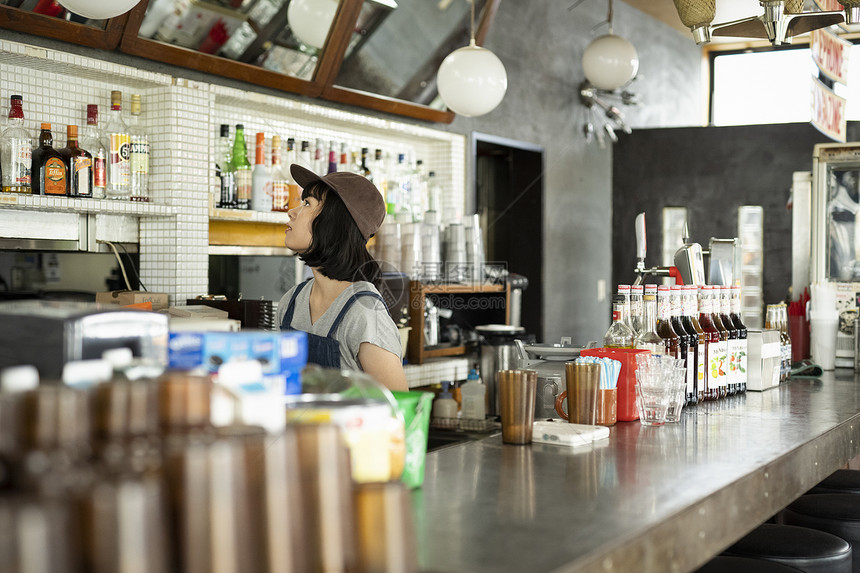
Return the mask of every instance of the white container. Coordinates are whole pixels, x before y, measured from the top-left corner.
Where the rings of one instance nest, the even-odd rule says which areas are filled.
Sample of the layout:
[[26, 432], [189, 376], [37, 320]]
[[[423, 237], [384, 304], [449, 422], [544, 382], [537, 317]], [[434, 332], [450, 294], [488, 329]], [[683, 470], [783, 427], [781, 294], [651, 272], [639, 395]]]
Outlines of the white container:
[[433, 402], [432, 413], [432, 418], [447, 419], [452, 419], [457, 417], [457, 403], [453, 398], [448, 390], [448, 386], [449, 382], [442, 382], [443, 390]]
[[811, 310], [810, 315], [810, 351], [813, 361], [824, 370], [835, 370], [836, 346], [839, 318], [837, 311], [823, 311]]
[[779, 331], [773, 330], [748, 330], [747, 391], [762, 391], [779, 386], [779, 374], [781, 362], [780, 342]]
[[465, 419], [482, 420], [486, 419], [486, 387], [481, 381], [475, 370], [472, 370], [467, 381], [461, 388], [462, 406], [461, 417]]

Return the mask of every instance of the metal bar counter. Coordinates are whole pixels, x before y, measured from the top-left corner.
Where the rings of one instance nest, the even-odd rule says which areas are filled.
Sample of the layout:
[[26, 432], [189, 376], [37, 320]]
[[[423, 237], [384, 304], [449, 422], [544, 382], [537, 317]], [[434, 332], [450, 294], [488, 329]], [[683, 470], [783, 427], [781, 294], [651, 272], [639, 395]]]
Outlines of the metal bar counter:
[[815, 380], [798, 379], [763, 393], [751, 393], [685, 409], [681, 423], [647, 428], [636, 422], [621, 422], [611, 429], [610, 439], [575, 448], [534, 443], [529, 446], [502, 445], [501, 434], [428, 453], [424, 486], [414, 496], [419, 559], [422, 571], [435, 573], [526, 572], [691, 572], [785, 506], [860, 452], [860, 386], [851, 371], [842, 370]]

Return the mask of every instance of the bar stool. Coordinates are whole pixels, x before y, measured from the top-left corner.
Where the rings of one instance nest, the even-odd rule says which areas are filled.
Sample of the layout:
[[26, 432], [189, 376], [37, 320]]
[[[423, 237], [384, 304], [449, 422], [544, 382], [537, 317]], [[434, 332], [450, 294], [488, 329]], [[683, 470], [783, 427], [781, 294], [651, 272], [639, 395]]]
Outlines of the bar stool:
[[823, 531], [840, 537], [850, 544], [854, 550], [853, 559], [853, 566], [855, 571], [860, 571], [860, 495], [843, 493], [841, 494], [825, 494], [803, 495], [788, 506], [782, 512], [781, 519], [784, 524], [804, 527]]
[[852, 573], [852, 549], [848, 542], [832, 534], [810, 528], [764, 523], [722, 553], [726, 556], [746, 557], [775, 562], [792, 567], [807, 573]]
[[799, 569], [771, 561], [743, 557], [725, 556], [717, 556], [694, 573], [799, 573]]
[[815, 494], [843, 493], [850, 494], [860, 494], [860, 470], [840, 469], [835, 472], [820, 482], [804, 495]]

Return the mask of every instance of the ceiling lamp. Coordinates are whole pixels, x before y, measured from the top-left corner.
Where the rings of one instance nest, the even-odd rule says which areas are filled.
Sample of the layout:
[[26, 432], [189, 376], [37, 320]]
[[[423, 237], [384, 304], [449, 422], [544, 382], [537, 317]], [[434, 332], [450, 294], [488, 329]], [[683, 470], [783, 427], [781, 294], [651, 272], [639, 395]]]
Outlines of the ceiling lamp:
[[507, 87], [507, 75], [503, 64], [493, 52], [477, 45], [474, 36], [474, 0], [470, 0], [471, 8], [470, 42], [469, 46], [458, 49], [448, 55], [442, 62], [437, 73], [437, 88], [440, 96], [446, 106], [457, 114], [469, 117], [484, 115], [497, 107], [504, 97]]
[[112, 18], [120, 15], [130, 10], [141, 1], [139, 0], [113, 0], [109, 1], [101, 0], [59, 0], [59, 3], [65, 8], [71, 12], [89, 19], [100, 20]]
[[338, 4], [337, 0], [291, 0], [287, 10], [288, 24], [293, 34], [299, 41], [308, 46], [320, 50], [324, 45], [326, 40], [337, 10]]
[[612, 24], [613, 9], [611, 0], [609, 0], [609, 12], [608, 17], [609, 33], [599, 37], [592, 41], [583, 53], [582, 64], [585, 75], [592, 86], [602, 90], [614, 90], [622, 87], [630, 82], [637, 74], [639, 65], [638, 55], [636, 49], [628, 40], [613, 33]]

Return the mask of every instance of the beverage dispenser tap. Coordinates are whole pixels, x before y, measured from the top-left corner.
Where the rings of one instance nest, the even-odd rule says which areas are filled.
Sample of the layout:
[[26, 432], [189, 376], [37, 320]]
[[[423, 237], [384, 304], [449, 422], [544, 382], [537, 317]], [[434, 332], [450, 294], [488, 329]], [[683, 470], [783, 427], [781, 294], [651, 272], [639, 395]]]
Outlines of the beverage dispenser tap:
[[638, 261], [634, 271], [637, 276], [633, 284], [637, 285], [641, 284], [646, 276], [662, 276], [675, 278], [676, 284], [685, 284], [681, 274], [676, 266], [660, 266], [648, 268], [645, 267], [645, 259], [647, 250], [646, 241], [645, 213], [639, 213], [635, 220], [635, 227], [637, 250], [637, 257]]

